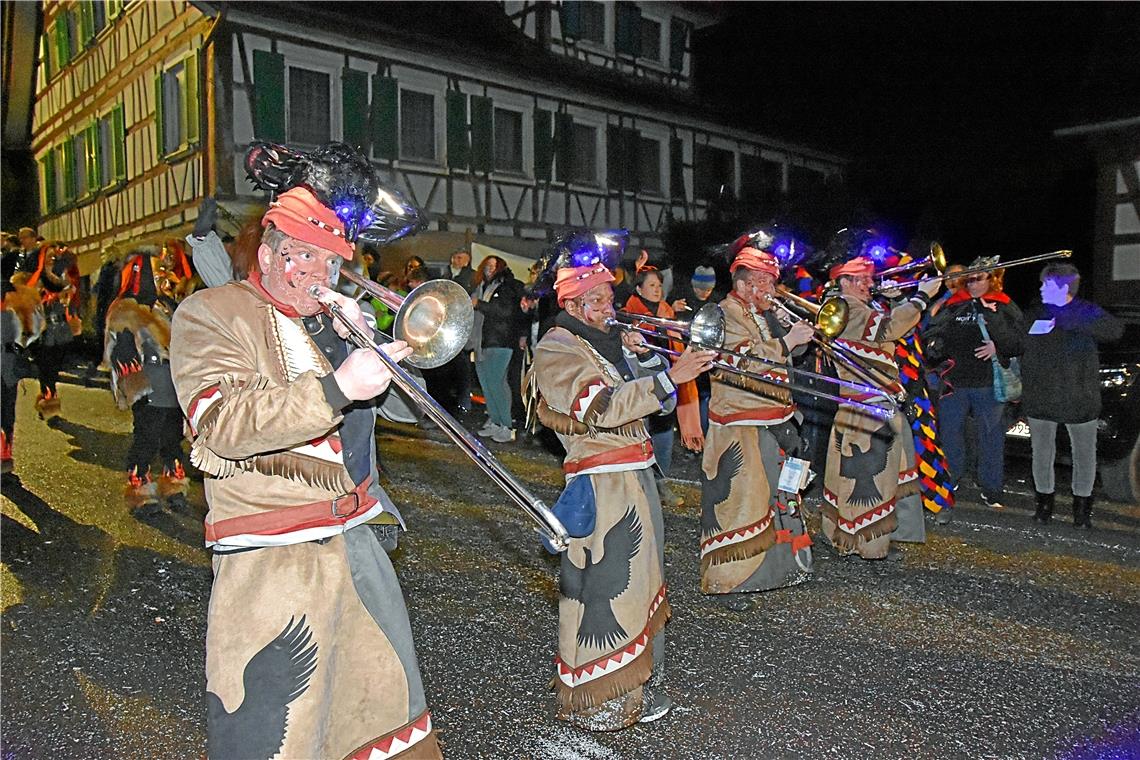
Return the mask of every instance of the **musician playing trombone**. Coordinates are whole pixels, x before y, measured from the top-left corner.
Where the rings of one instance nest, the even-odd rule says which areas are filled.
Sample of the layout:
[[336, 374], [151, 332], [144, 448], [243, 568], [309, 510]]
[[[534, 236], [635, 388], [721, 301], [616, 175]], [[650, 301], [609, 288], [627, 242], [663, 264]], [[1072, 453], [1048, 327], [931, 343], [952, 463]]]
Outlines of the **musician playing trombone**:
[[[924, 542], [925, 533], [912, 438], [904, 414], [898, 413], [886, 420], [852, 406], [840, 404], [833, 424], [824, 483], [824, 502], [821, 508], [823, 535], [841, 556], [855, 554], [866, 560], [902, 557], [890, 545], [892, 541]], [[906, 301], [889, 308], [872, 301], [874, 263], [867, 257], [857, 256], [829, 271], [849, 309], [847, 323], [835, 342], [861, 360], [880, 379], [879, 386], [889, 394], [898, 395], [902, 392], [892, 344], [916, 326], [927, 304], [941, 286], [941, 280], [925, 280]], [[845, 387], [840, 390], [842, 396], [875, 404], [876, 399]], [[843, 362], [836, 367], [841, 378], [855, 379]]]
[[[258, 269], [247, 278], [197, 292], [182, 303], [172, 326], [171, 367], [179, 401], [191, 424], [191, 460], [204, 474], [209, 513], [205, 522], [205, 539], [215, 555], [206, 644], [208, 749], [211, 757], [337, 758], [397, 746], [414, 757], [440, 757], [425, 698], [400, 585], [385, 552], [365, 522], [396, 509], [378, 483], [374, 442], [375, 408], [369, 403], [387, 389], [392, 373], [373, 351], [349, 348], [346, 325], [329, 320], [310, 288], [337, 304], [357, 328], [372, 330], [355, 301], [327, 289], [333, 274], [354, 255], [344, 221], [307, 188], [298, 186], [279, 194], [262, 219], [263, 233], [257, 253]], [[383, 347], [395, 361], [407, 357], [412, 349], [400, 341]], [[372, 173], [365, 158], [361, 172]]]
[[[811, 324], [799, 319], [786, 328], [777, 318], [771, 301], [779, 275], [778, 259], [765, 248], [764, 241], [775, 243], [771, 235], [752, 235], [737, 242], [738, 250], [731, 265], [732, 291], [721, 303], [725, 318], [724, 347], [740, 354], [755, 355], [775, 362], [760, 364], [734, 355], [730, 363], [772, 379], [776, 384], [724, 371], [713, 372], [708, 431], [703, 460], [700, 547], [702, 591], [707, 594], [734, 594], [771, 589], [804, 581], [811, 567], [810, 541], [798, 510], [799, 489], [779, 491], [780, 474], [786, 458], [800, 452], [800, 436], [793, 418], [797, 412], [788, 387], [790, 374], [780, 363], [790, 364], [793, 353], [813, 339]], [[726, 604], [740, 611], [751, 605], [742, 597], [732, 597]]]
[[670, 368], [663, 358], [650, 352], [640, 334], [614, 330], [613, 276], [597, 246], [586, 244], [573, 256], [555, 258], [554, 289], [561, 312], [535, 348], [533, 378], [538, 390], [538, 418], [556, 433], [567, 451], [563, 466], [568, 484], [554, 511], [567, 506], [567, 527], [572, 537], [561, 561], [558, 645], [554, 683], [558, 717], [587, 730], [610, 731], [663, 717], [673, 704], [663, 690], [664, 626], [670, 615], [664, 575], [663, 518], [652, 471], [656, 459], [644, 418], [673, 409], [677, 387], [709, 369], [714, 352], [686, 350]]

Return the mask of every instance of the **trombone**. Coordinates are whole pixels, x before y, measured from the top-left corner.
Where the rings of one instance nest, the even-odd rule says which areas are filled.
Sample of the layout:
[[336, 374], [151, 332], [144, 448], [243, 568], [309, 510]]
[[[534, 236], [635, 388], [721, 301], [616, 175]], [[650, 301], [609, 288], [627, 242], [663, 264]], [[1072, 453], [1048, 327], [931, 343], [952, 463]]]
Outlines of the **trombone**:
[[[447, 362], [461, 350], [471, 329], [471, 302], [462, 287], [451, 281], [428, 281], [404, 297], [353, 273], [347, 278], [387, 304], [386, 298], [393, 296], [400, 309], [392, 330], [395, 339], [405, 341], [414, 346], [414, 354], [406, 360], [414, 366], [430, 368]], [[372, 350], [392, 373], [392, 382], [408, 396], [505, 492], [536, 522], [538, 531], [558, 552], [567, 549], [569, 537], [565, 527], [543, 502], [530, 493], [493, 455], [484, 444], [464, 428], [417, 383], [396, 361], [392, 360], [368, 334], [346, 316], [339, 304], [322, 304], [323, 310], [346, 327], [355, 346]], [[455, 286], [463, 298], [450, 302], [445, 296], [451, 290], [439, 283]], [[466, 329], [462, 330], [455, 324], [464, 321], [451, 313], [457, 310], [466, 315]], [[315, 284], [308, 292], [315, 300], [320, 295], [321, 287]], [[437, 325], [435, 334], [429, 333], [432, 324]], [[465, 302], [468, 310], [458, 309]], [[462, 340], [455, 341], [462, 332]]]
[[[847, 302], [840, 297], [831, 297], [818, 304], [793, 293], [783, 286], [778, 284], [775, 292], [768, 297], [771, 303], [783, 312], [788, 320], [807, 321], [789, 307], [789, 303], [812, 315], [814, 320], [811, 324], [815, 333], [812, 341], [835, 365], [842, 364], [854, 375], [873, 389], [877, 394], [894, 405], [903, 399], [888, 392], [883, 386], [896, 383], [881, 370], [865, 363], [863, 359], [835, 340], [841, 334], [847, 323], [849, 308]], [[864, 386], [845, 381], [841, 383], [859, 390], [866, 391]]]
[[[688, 337], [690, 345], [698, 349], [714, 350], [723, 355], [776, 367], [798, 375], [828, 382], [891, 399], [876, 387], [871, 387], [787, 365], [785, 362], [723, 348], [725, 333], [725, 320], [723, 311], [719, 305], [710, 303], [701, 307], [696, 314], [691, 325], [682, 321], [620, 312], [621, 316], [677, 332]], [[723, 361], [714, 361], [712, 368], [778, 387], [857, 407], [874, 416], [886, 419], [892, 417], [896, 410], [892, 407], [886, 408], [829, 393], [746, 370]], [[652, 337], [670, 337], [657, 330], [639, 327], [615, 318], [606, 319], [606, 325]], [[683, 352], [673, 349], [647, 344], [651, 350], [676, 358]]]
[[341, 268], [340, 276], [386, 306], [396, 314], [392, 329], [396, 339], [405, 341], [415, 349], [413, 355], [406, 360], [409, 365], [422, 369], [435, 368], [447, 363], [459, 353], [466, 344], [474, 323], [474, 311], [469, 297], [461, 285], [453, 281], [440, 279], [427, 281], [415, 289], [407, 296], [403, 296], [347, 268]]
[[872, 288], [872, 293], [879, 293], [887, 291], [918, 286], [928, 281], [940, 281], [950, 278], [957, 279], [967, 277], [973, 274], [984, 273], [999, 269], [1004, 269], [1056, 258], [1068, 258], [1072, 256], [1072, 250], [1063, 249], [1041, 254], [1012, 260], [1008, 262], [1000, 262], [991, 265], [968, 268], [947, 274], [943, 271], [935, 276], [882, 285]]

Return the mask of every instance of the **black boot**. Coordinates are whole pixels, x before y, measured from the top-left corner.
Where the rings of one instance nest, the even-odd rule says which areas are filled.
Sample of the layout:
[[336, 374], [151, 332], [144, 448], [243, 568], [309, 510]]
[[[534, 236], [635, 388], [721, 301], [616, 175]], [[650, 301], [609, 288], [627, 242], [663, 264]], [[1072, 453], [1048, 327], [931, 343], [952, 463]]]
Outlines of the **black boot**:
[[1091, 511], [1093, 499], [1092, 495], [1084, 497], [1073, 495], [1073, 521], [1074, 527], [1091, 529]]
[[1050, 522], [1054, 508], [1055, 493], [1047, 493], [1035, 492], [1036, 500], [1036, 511], [1034, 517], [1035, 520], [1045, 524]]

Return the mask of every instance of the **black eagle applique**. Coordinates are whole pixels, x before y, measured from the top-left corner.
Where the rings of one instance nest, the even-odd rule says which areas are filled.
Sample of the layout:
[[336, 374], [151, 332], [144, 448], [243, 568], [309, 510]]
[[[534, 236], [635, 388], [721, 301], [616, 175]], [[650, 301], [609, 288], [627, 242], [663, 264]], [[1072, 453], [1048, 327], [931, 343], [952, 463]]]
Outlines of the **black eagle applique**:
[[208, 754], [211, 760], [233, 759], [238, 760], [267, 760], [277, 754], [284, 741], [288, 720], [288, 705], [307, 690], [310, 677], [316, 668], [318, 645], [311, 642], [312, 635], [304, 616], [294, 625], [293, 617], [280, 634], [255, 654], [246, 665], [243, 674], [244, 699], [234, 712], [227, 713], [220, 699], [213, 692], [207, 692], [208, 724]]
[[583, 646], [608, 649], [626, 636], [626, 632], [618, 622], [612, 610], [611, 602], [628, 589], [631, 573], [631, 562], [640, 550], [643, 529], [632, 505], [623, 518], [610, 528], [603, 541], [604, 557], [595, 563], [588, 548], [584, 549], [585, 565], [580, 569], [567, 559], [563, 562], [561, 576], [561, 594], [581, 603], [584, 607], [577, 634], [577, 642]]
[[876, 506], [882, 501], [882, 495], [875, 483], [875, 478], [886, 469], [887, 456], [893, 442], [889, 424], [885, 423], [871, 433], [869, 445], [865, 451], [852, 443], [850, 455], [843, 455], [842, 451], [845, 434], [836, 438], [836, 451], [841, 454], [840, 476], [855, 480], [849, 501], [852, 504], [858, 506]]
[[711, 479], [707, 479], [702, 468], [700, 473], [701, 481], [701, 525], [702, 535], [708, 536], [720, 532], [722, 528], [715, 512], [715, 507], [726, 500], [730, 494], [732, 481], [743, 467], [744, 461], [741, 443], [735, 442], [722, 452], [717, 467], [717, 474]]

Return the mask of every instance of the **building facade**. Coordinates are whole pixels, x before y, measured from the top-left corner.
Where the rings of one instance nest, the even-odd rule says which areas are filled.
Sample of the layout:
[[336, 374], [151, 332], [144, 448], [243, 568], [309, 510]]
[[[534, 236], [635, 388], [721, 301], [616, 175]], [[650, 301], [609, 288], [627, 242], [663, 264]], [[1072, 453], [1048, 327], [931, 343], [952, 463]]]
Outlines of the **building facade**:
[[[70, 243], [90, 272], [104, 246], [184, 235], [192, 225], [200, 199], [213, 193], [235, 217], [257, 217], [265, 201], [245, 180], [242, 160], [247, 143], [257, 138], [308, 147], [339, 139], [365, 150], [389, 181], [425, 211], [430, 229], [415, 240], [416, 250], [436, 259], [464, 240], [476, 239], [518, 254], [536, 253], [553, 233], [566, 226], [628, 227], [639, 245], [659, 250], [668, 221], [701, 219], [717, 196], [761, 198], [842, 179], [843, 158], [712, 119], [692, 88], [694, 30], [717, 20], [695, 4], [532, 0], [445, 6], [465, 17], [444, 25], [435, 4], [190, 3], [179, 0], [65, 0], [46, 3], [32, 144], [40, 169], [42, 235]], [[460, 27], [461, 35], [440, 36], [443, 26]]]

